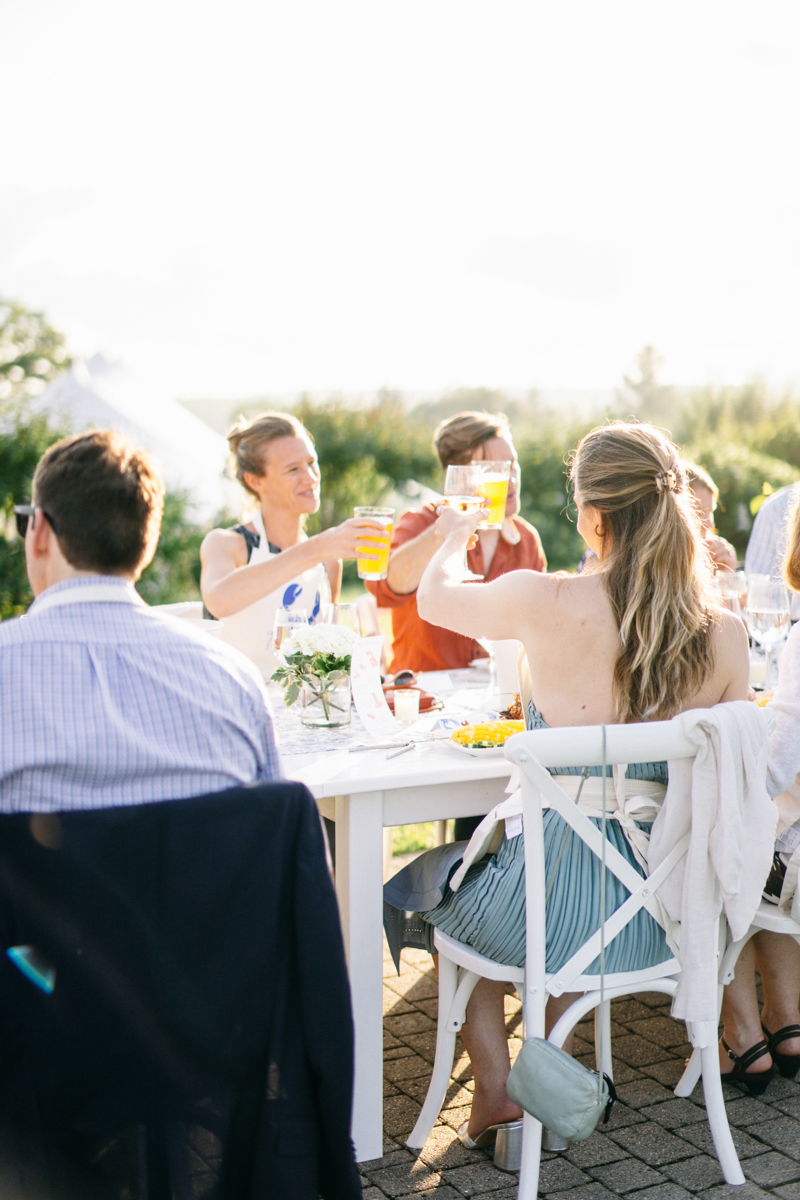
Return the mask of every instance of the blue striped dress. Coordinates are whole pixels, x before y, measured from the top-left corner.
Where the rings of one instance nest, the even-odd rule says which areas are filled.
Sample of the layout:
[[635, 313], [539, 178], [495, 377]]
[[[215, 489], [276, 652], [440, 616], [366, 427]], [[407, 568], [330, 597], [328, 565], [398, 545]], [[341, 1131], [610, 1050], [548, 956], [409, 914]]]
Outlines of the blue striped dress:
[[[496, 854], [472, 864], [457, 892], [446, 887], [441, 903], [419, 915], [426, 921], [491, 958], [508, 965], [523, 966], [525, 957], [524, 838], [518, 835], [510, 840], [504, 838]], [[601, 861], [552, 808], [543, 812], [547, 901], [546, 922], [546, 971], [556, 972], [600, 926]], [[605, 969], [609, 973], [648, 968], [671, 958], [662, 928], [643, 908], [606, 948]], [[606, 827], [608, 841], [643, 875], [618, 822], [609, 819]], [[630, 765], [627, 776], [667, 784], [666, 762]], [[609, 916], [630, 894], [609, 870], [606, 876], [606, 911]], [[530, 704], [528, 727], [547, 728], [538, 710]], [[581, 775], [581, 768], [566, 768], [553, 774]], [[586, 969], [587, 974], [599, 974], [599, 958]], [[602, 768], [595, 767], [589, 773], [600, 776]], [[599, 828], [602, 821], [591, 818]]]

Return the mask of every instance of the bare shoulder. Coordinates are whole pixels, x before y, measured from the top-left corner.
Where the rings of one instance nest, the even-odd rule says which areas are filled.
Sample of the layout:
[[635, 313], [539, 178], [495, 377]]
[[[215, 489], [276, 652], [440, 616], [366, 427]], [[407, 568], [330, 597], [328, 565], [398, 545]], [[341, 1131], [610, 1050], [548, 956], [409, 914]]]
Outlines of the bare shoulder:
[[238, 566], [246, 565], [247, 559], [247, 546], [243, 536], [231, 529], [223, 529], [219, 528], [210, 531], [204, 538], [200, 548], [201, 561], [206, 562], [223, 560], [232, 560]]
[[713, 652], [713, 674], [711, 688], [714, 693], [712, 703], [746, 698], [750, 670], [748, 637], [744, 624], [740, 618], [727, 610], [721, 609], [716, 611], [710, 633]]
[[507, 601], [520, 604], [520, 614], [529, 614], [536, 623], [546, 620], [559, 623], [563, 620], [573, 618], [579, 621], [589, 614], [596, 616], [598, 605], [606, 594], [600, 575], [580, 576], [564, 572], [546, 573], [530, 570], [517, 570], [502, 576], [489, 585], [493, 588], [503, 584], [503, 598]]
[[747, 650], [748, 646], [748, 639], [745, 625], [741, 618], [726, 609], [721, 608], [715, 611], [714, 618], [711, 628], [712, 644], [716, 655], [724, 654], [740, 655], [743, 647]]

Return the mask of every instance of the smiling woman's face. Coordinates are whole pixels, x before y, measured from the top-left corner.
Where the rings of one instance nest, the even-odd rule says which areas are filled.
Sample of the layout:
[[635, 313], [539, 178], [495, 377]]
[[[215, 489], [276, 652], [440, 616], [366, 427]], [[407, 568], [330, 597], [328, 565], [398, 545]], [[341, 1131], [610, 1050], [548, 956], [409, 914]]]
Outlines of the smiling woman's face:
[[315, 513], [320, 507], [320, 472], [316, 452], [310, 440], [304, 437], [282, 437], [267, 443], [264, 453], [264, 475], [246, 474], [246, 482], [261, 498], [262, 504], [272, 509], [299, 514]]

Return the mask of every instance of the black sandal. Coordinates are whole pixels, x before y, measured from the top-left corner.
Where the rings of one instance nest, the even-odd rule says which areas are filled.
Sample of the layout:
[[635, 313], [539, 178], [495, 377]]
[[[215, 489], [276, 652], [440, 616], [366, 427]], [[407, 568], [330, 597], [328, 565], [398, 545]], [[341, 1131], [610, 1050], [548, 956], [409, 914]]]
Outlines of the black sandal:
[[800, 1069], [800, 1054], [788, 1055], [782, 1054], [774, 1048], [781, 1043], [792, 1038], [800, 1037], [800, 1025], [792, 1025], [784, 1027], [773, 1034], [762, 1024], [762, 1028], [768, 1039], [768, 1049], [780, 1074], [786, 1078], [794, 1079]]
[[722, 1037], [721, 1044], [734, 1064], [733, 1070], [729, 1073], [721, 1075], [722, 1081], [735, 1083], [742, 1086], [752, 1096], [762, 1095], [775, 1073], [775, 1068], [772, 1064], [768, 1070], [760, 1073], [746, 1073], [748, 1067], [756, 1061], [770, 1052], [768, 1044], [765, 1040], [760, 1041], [751, 1047], [741, 1055], [736, 1055]]

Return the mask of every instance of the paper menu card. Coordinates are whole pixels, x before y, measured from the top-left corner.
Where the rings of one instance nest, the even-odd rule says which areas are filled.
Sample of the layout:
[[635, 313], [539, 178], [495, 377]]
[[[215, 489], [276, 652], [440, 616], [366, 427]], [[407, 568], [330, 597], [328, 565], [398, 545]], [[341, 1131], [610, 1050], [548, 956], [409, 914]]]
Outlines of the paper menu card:
[[402, 730], [400, 722], [392, 715], [383, 692], [380, 677], [380, 658], [382, 646], [382, 637], [379, 635], [360, 639], [353, 650], [351, 658], [351, 681], [353, 698], [357, 712], [367, 732], [372, 736], [381, 737], [395, 734]]

